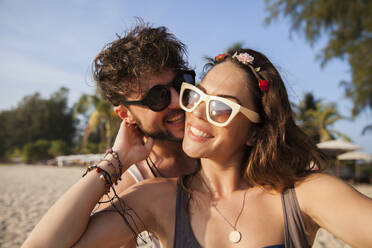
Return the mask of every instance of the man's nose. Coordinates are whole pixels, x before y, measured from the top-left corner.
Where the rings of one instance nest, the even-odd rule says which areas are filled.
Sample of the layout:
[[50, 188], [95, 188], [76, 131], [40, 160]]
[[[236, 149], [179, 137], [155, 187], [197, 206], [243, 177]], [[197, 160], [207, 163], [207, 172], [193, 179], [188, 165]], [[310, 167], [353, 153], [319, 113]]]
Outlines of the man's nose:
[[168, 107], [172, 109], [180, 109], [179, 100], [179, 92], [178, 92], [172, 87], [170, 87], [171, 97], [171, 101], [169, 106]]

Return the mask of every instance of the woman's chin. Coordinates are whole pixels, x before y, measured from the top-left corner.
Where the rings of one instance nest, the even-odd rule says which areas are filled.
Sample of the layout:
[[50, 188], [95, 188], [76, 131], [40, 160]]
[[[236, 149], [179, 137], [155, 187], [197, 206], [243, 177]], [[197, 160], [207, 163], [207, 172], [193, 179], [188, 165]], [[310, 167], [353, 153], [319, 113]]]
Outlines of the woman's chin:
[[184, 139], [182, 147], [185, 154], [190, 157], [193, 158], [201, 158], [205, 157], [204, 149], [200, 149], [200, 147], [194, 144], [186, 142]]

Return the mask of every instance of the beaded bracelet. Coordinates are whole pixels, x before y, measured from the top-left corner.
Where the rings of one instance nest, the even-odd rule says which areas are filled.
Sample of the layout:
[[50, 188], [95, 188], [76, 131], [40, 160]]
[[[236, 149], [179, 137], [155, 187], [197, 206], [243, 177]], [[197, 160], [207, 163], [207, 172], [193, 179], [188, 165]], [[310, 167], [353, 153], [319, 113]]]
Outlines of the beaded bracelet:
[[97, 165], [96, 164], [92, 166], [88, 166], [87, 170], [86, 171], [83, 175], [82, 177], [83, 177], [88, 173], [95, 169], [97, 173], [101, 173], [102, 174], [98, 177], [105, 183], [105, 189], [106, 189], [105, 193], [107, 193], [109, 192], [112, 185], [112, 182], [110, 174], [108, 172]]
[[112, 185], [112, 182], [111, 177], [109, 173], [103, 169], [101, 167], [97, 166], [96, 171], [98, 173], [103, 173], [100, 175], [100, 179], [105, 183], [106, 193], [108, 193], [109, 192]]
[[118, 153], [112, 150], [114, 149], [110, 148], [106, 151], [104, 158], [105, 157], [109, 154], [110, 154], [114, 157], [113, 158], [117, 160], [119, 169], [119, 175], [118, 180], [121, 180], [122, 170], [123, 166], [120, 160]]

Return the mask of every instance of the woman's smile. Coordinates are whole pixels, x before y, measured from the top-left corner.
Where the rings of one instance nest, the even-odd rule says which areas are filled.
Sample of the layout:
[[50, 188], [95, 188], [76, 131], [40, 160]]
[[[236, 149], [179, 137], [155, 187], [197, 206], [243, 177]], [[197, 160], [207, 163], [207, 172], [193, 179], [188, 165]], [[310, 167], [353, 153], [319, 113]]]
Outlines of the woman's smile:
[[203, 128], [195, 124], [188, 124], [187, 127], [187, 133], [191, 139], [192, 138], [195, 141], [202, 142], [206, 141], [209, 139], [215, 137], [212, 135], [207, 131]]

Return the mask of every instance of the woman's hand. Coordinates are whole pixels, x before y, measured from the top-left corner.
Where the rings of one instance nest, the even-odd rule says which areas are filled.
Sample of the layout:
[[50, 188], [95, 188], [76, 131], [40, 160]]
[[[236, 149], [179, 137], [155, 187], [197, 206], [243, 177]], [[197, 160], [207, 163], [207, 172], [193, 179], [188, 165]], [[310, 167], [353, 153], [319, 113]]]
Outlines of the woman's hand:
[[121, 163], [127, 168], [132, 164], [143, 160], [148, 157], [153, 145], [153, 139], [144, 135], [137, 127], [137, 126], [132, 124], [128, 124], [124, 119], [121, 124], [112, 149], [118, 153]]

